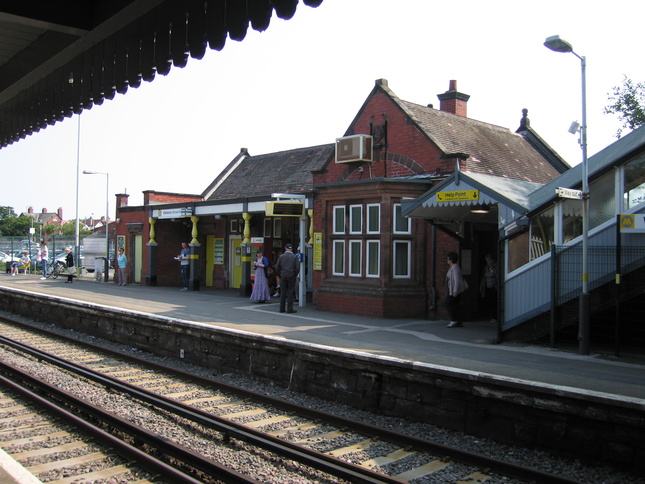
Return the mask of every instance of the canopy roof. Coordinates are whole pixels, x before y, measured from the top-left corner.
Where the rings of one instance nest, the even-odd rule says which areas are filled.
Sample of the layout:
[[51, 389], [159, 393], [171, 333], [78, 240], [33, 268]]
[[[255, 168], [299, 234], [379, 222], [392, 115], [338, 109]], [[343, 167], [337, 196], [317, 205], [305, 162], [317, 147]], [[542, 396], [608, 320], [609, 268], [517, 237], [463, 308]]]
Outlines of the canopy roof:
[[[23, 0], [4, 3], [0, 9], [0, 148], [46, 127], [114, 97], [116, 92], [125, 93], [129, 87], [138, 87], [142, 80], [152, 81], [157, 73], [166, 75], [172, 66], [184, 67], [189, 56], [201, 60], [207, 48], [222, 50], [228, 37], [238, 41], [244, 40], [249, 24], [254, 30], [263, 31], [268, 27], [274, 11], [279, 18], [289, 19], [294, 15], [299, 0], [257, 0], [251, 1], [211, 0], [72, 0], [61, 2]], [[317, 7], [323, 0], [302, 0], [305, 5]]]

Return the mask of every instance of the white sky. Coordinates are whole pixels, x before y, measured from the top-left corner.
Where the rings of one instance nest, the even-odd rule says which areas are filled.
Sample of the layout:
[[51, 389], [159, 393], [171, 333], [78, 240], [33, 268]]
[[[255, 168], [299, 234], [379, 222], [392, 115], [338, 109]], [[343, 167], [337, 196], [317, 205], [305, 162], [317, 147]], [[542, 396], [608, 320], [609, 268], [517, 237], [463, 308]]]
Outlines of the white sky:
[[[143, 190], [200, 194], [244, 146], [254, 155], [332, 142], [342, 136], [379, 77], [388, 79], [391, 90], [403, 100], [439, 106], [437, 95], [448, 90], [450, 79], [458, 80], [458, 90], [469, 95], [468, 117], [516, 130], [525, 107], [535, 131], [573, 166], [582, 160], [577, 136], [566, 132], [573, 120], [581, 121], [581, 62], [573, 55], [552, 52], [542, 45], [547, 36], [558, 35], [570, 42], [577, 53], [587, 57], [588, 148], [590, 156], [615, 141], [618, 118], [601, 113], [614, 86], [621, 85], [625, 74], [636, 82], [645, 81], [642, 28], [645, 3], [639, 0], [615, 0], [610, 3], [543, 0], [539, 2], [460, 0], [444, 2], [423, 0], [326, 0], [315, 10], [302, 4], [289, 22], [274, 17], [266, 32], [249, 31], [241, 44], [230, 40], [221, 52], [209, 50], [203, 60], [190, 59], [185, 69], [172, 68], [170, 73], [80, 114], [80, 170], [109, 172], [110, 218], [114, 218], [115, 193], [130, 193], [129, 205], [141, 205]], [[62, 206], [65, 220], [75, 219], [78, 116], [73, 117], [0, 150], [0, 168], [4, 174], [0, 197], [0, 206], [11, 206], [19, 214], [31, 206], [53, 212]], [[79, 217], [100, 216], [105, 214], [106, 177], [81, 175]]]

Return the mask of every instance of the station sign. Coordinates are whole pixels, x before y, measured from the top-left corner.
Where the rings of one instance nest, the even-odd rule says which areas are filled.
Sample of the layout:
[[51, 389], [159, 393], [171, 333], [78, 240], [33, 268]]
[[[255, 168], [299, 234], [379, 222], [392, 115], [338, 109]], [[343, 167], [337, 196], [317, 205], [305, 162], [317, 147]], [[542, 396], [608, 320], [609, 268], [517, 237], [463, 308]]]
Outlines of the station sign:
[[439, 202], [471, 201], [479, 201], [479, 190], [462, 190], [458, 191], [454, 191], [436, 192], [436, 201]]
[[155, 218], [162, 219], [171, 219], [176, 218], [189, 217], [193, 215], [193, 207], [180, 207], [182, 208], [163, 209], [155, 210], [156, 214]]
[[622, 233], [645, 233], [645, 215], [641, 214], [619, 214], [619, 228]]
[[561, 198], [575, 199], [582, 200], [583, 198], [583, 194], [581, 190], [577, 190], [568, 188], [560, 187], [555, 188], [555, 193]]

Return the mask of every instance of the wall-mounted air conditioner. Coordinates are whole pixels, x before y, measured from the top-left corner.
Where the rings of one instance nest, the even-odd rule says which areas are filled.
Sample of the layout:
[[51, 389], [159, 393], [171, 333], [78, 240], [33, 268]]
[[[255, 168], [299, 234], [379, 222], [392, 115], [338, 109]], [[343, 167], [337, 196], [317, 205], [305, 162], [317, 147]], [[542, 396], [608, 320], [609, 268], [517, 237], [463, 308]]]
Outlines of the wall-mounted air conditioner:
[[336, 139], [336, 163], [346, 163], [359, 161], [370, 162], [373, 160], [373, 141], [372, 136], [361, 134], [359, 135], [349, 136]]

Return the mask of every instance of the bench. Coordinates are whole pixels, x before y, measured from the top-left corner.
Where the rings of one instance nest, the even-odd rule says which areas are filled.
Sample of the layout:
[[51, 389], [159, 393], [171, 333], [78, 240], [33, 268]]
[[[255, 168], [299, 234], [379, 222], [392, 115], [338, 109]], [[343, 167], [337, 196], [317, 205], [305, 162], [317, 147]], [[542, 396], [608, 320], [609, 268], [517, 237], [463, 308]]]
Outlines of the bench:
[[23, 274], [27, 274], [30, 267], [31, 260], [23, 266], [21, 266], [17, 267], [17, 271], [19, 274], [21, 270], [25, 273]]

